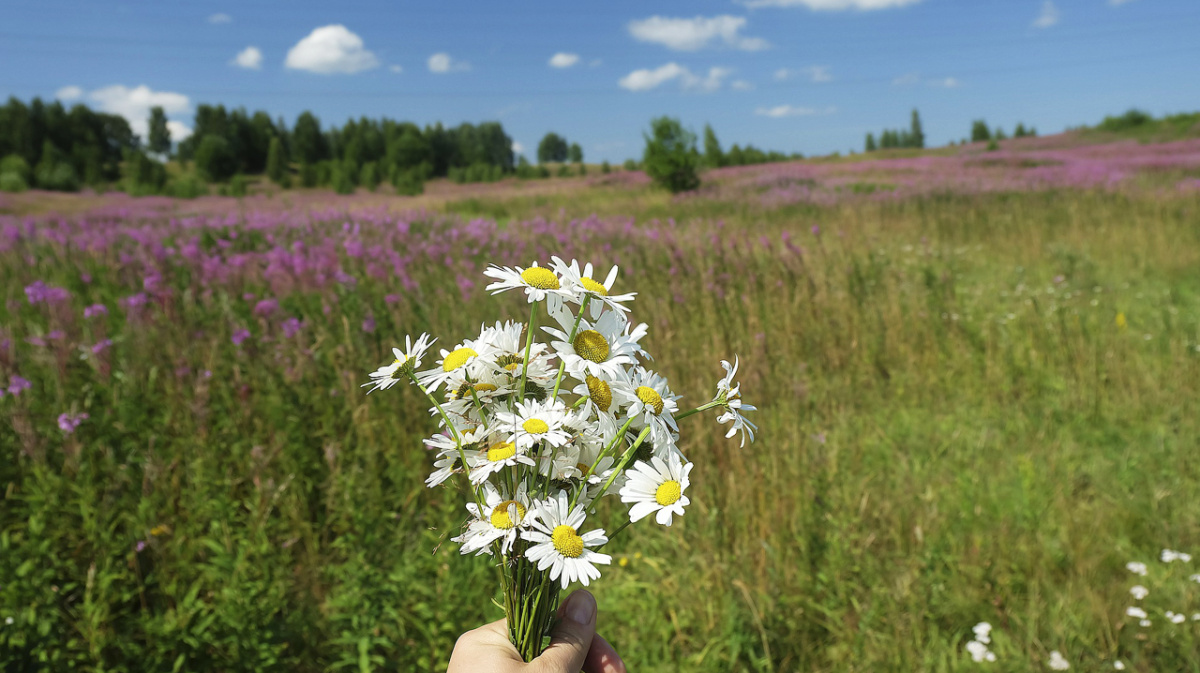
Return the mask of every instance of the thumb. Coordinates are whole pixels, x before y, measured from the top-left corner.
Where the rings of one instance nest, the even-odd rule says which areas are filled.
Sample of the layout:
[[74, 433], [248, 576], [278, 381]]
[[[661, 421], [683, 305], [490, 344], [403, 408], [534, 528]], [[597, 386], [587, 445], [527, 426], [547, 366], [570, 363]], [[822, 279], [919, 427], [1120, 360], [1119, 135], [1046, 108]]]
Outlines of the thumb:
[[542, 654], [532, 662], [531, 670], [540, 673], [576, 673], [581, 670], [595, 634], [597, 607], [594, 597], [587, 590], [578, 590], [570, 595], [560, 608], [559, 613], [560, 618], [551, 635], [551, 644]]

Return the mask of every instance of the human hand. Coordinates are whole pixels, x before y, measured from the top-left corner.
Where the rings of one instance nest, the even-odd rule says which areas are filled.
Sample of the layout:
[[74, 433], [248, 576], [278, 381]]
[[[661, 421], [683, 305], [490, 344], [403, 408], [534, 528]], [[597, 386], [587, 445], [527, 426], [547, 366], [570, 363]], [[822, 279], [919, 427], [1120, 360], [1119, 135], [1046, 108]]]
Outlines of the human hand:
[[558, 610], [559, 621], [552, 633], [552, 641], [548, 648], [532, 662], [524, 663], [518, 651], [510, 642], [506, 623], [503, 619], [464, 633], [457, 641], [446, 673], [578, 673], [581, 669], [586, 673], [626, 673], [626, 668], [616, 651], [600, 636], [596, 634], [597, 606], [594, 598], [587, 590], [578, 590], [570, 595]]

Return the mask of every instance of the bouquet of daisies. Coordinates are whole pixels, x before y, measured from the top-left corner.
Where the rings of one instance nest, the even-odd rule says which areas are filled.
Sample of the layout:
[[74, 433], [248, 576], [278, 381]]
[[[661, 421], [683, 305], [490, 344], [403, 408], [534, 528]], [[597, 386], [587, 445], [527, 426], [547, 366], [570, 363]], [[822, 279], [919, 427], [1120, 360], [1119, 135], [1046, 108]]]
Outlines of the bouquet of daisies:
[[[559, 591], [575, 580], [586, 586], [612, 558], [600, 550], [627, 526], [653, 515], [658, 524], [668, 526], [686, 511], [691, 464], [680, 451], [679, 420], [702, 411], [719, 410], [718, 422], [730, 424], [726, 438], [741, 432], [743, 446], [757, 428], [742, 415], [756, 408], [740, 401], [736, 363], [721, 362], [727, 374], [717, 382], [713, 400], [683, 412], [666, 379], [642, 364], [651, 359], [639, 343], [647, 333], [646, 324], [632, 324], [627, 315], [635, 293], [617, 294], [613, 291], [618, 269], [613, 267], [602, 282], [593, 279], [593, 268], [553, 257], [551, 267], [489, 267], [484, 274], [496, 280], [486, 288], [494, 293], [522, 290], [531, 306], [528, 325], [510, 321], [483, 326], [478, 336], [441, 351], [435, 366], [422, 371], [422, 361], [434, 343], [426, 333], [394, 350], [395, 360], [370, 374], [372, 391], [389, 388], [402, 380], [417, 386], [430, 402], [441, 431], [424, 442], [437, 455], [427, 485], [433, 488], [459, 474], [468, 485], [470, 518], [463, 533], [455, 538], [463, 554], [490, 555], [499, 560], [510, 638], [527, 662], [541, 653], [558, 604]], [[596, 514], [596, 503], [606, 495], [616, 495], [630, 508], [611, 536], [588, 519]], [[537, 329], [543, 318], [551, 324]]]

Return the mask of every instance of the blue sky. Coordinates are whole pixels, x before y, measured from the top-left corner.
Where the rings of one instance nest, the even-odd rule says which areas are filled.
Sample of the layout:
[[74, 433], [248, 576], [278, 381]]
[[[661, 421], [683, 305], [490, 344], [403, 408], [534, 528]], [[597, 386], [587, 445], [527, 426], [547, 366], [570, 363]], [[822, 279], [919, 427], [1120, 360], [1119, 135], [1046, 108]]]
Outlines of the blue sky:
[[864, 132], [907, 125], [911, 108], [920, 109], [929, 143], [939, 145], [964, 136], [975, 117], [1010, 130], [1019, 120], [1048, 134], [1136, 106], [1157, 114], [1200, 109], [1200, 3], [1195, 0], [694, 0], [690, 2], [468, 2], [201, 0], [109, 3], [96, 0], [5, 0], [0, 9], [0, 93], [25, 99], [57, 97], [126, 115], [138, 129], [152, 103], [166, 106], [177, 136], [187, 130], [198, 102], [263, 109], [290, 122], [309, 108], [326, 124], [364, 115], [427, 123], [499, 120], [531, 159], [541, 136], [551, 129], [582, 145], [587, 161], [618, 160], [641, 155], [641, 134], [655, 115], [676, 115], [698, 132], [710, 122], [725, 146], [738, 143], [809, 155], [861, 148]]

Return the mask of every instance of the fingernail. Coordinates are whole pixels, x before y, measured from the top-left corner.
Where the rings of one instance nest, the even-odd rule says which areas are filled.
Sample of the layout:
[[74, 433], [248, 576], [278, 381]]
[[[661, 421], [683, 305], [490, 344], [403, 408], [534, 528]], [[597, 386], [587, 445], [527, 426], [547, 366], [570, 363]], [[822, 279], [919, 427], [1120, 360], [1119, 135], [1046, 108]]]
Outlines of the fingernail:
[[584, 590], [578, 590], [569, 597], [565, 606], [565, 617], [582, 625], [591, 624], [595, 616], [597, 607], [594, 597], [588, 592]]

